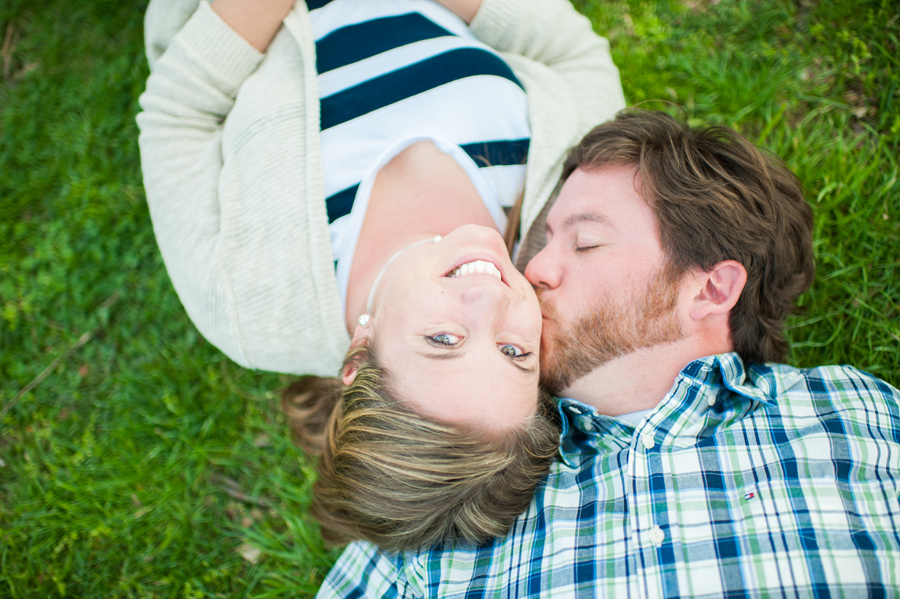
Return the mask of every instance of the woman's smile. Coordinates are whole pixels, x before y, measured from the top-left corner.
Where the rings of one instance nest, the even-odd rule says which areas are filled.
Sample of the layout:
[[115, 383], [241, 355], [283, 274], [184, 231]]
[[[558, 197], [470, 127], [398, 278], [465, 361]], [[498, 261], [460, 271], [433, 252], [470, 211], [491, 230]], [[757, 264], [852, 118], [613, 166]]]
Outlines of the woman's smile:
[[477, 260], [465, 263], [455, 268], [448, 274], [444, 277], [452, 278], [480, 274], [486, 274], [495, 277], [502, 282], [502, 276], [501, 272], [497, 266], [491, 262], [482, 260]]

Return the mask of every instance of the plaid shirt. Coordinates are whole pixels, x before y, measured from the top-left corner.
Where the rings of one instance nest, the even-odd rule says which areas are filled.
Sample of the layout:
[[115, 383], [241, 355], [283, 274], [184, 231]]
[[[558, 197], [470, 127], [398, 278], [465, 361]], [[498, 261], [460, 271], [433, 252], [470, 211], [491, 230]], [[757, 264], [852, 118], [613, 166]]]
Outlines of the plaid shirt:
[[508, 536], [480, 547], [387, 554], [364, 542], [350, 545], [326, 579], [318, 597], [439, 597], [443, 598], [584, 597], [900, 597], [900, 393], [886, 383], [854, 368], [833, 366], [802, 370], [779, 364], [745, 366], [735, 353], [695, 360], [684, 369], [663, 401], [635, 428], [567, 398], [559, 401], [564, 424], [560, 457], [526, 513], [516, 521]]

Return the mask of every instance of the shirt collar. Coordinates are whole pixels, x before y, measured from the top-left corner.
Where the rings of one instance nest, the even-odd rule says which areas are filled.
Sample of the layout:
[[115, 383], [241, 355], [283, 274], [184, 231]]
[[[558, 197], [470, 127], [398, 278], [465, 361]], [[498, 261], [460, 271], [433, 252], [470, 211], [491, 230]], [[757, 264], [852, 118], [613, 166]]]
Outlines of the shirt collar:
[[655, 409], [651, 410], [637, 427], [616, 419], [598, 414], [594, 408], [572, 398], [560, 398], [558, 402], [562, 423], [560, 455], [563, 464], [573, 468], [588, 455], [613, 450], [619, 450], [631, 444], [635, 430], [649, 431], [659, 446], [687, 447], [742, 419], [758, 409], [774, 405], [780, 390], [792, 385], [799, 372], [790, 368], [775, 368], [781, 365], [753, 364], [748, 367], [736, 353], [731, 352], [694, 360], [683, 368], [672, 387]]

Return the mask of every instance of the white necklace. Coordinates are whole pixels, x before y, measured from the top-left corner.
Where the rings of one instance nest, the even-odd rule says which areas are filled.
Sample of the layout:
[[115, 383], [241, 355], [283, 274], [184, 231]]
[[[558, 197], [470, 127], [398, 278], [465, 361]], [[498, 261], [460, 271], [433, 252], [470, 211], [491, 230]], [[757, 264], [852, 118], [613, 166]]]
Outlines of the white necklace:
[[393, 261], [406, 251], [414, 247], [427, 243], [437, 243], [442, 239], [442, 235], [436, 235], [432, 238], [421, 240], [410, 244], [402, 248], [392, 255], [388, 261], [384, 265], [378, 274], [372, 286], [367, 299], [366, 310], [368, 314], [372, 314], [372, 305], [377, 287], [386, 271]]

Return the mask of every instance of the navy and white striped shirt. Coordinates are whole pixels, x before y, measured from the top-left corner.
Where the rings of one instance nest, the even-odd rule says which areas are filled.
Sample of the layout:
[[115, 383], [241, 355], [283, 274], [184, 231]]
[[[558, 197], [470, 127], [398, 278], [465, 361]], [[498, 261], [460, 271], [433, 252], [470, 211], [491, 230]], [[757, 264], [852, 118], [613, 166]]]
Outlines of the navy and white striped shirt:
[[454, 157], [473, 182], [500, 230], [505, 226], [504, 208], [512, 205], [523, 188], [530, 135], [526, 92], [509, 66], [494, 50], [477, 40], [462, 20], [432, 0], [307, 0], [316, 46], [321, 119], [321, 141], [326, 201], [333, 253], [337, 261], [338, 286], [343, 299], [346, 292], [346, 282], [374, 176], [391, 158], [415, 141], [432, 140], [438, 148]]

